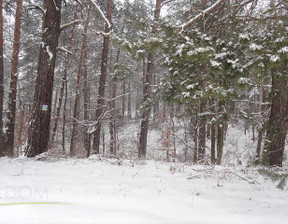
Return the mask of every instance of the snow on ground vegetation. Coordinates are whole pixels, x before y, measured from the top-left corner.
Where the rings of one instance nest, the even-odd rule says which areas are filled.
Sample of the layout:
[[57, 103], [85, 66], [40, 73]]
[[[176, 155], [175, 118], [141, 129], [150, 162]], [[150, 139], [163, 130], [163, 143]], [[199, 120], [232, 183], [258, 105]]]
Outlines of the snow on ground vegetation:
[[139, 161], [102, 158], [94, 155], [87, 159], [63, 159], [55, 161], [40, 161], [23, 157], [13, 160], [5, 158], [0, 158], [0, 223], [101, 223], [210, 223], [242, 223], [267, 223], [283, 224], [288, 222], [288, 195], [286, 183], [287, 175], [287, 170], [270, 170], [261, 167], [231, 166], [192, 165], [181, 163], [170, 163], [150, 161]]

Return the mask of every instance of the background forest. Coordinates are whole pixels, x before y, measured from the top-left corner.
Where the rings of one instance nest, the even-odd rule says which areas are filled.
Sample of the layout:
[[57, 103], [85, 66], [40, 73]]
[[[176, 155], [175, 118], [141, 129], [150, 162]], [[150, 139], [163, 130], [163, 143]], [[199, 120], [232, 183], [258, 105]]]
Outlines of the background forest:
[[[118, 1], [76, 0], [0, 0], [0, 104], [1, 156], [16, 157], [23, 155], [34, 157], [44, 153], [62, 157], [67, 156], [83, 158], [93, 154], [132, 159], [136, 158], [212, 164], [233, 163], [249, 163], [282, 166], [288, 157], [285, 150], [288, 120], [288, 2], [284, 0], [141, 0]], [[236, 141], [247, 135], [252, 145], [243, 147], [227, 141], [229, 135]]]

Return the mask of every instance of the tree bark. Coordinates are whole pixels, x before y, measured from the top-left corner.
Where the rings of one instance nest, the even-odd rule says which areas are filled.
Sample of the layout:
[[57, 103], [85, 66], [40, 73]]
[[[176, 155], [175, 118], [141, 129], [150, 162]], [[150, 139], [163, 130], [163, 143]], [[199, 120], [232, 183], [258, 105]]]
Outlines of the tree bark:
[[[68, 71], [70, 64], [71, 58], [71, 54], [67, 53], [64, 64], [64, 69], [63, 73], [61, 86], [60, 91], [57, 108], [56, 110], [56, 114], [53, 126], [51, 139], [51, 143], [53, 144], [60, 117], [62, 103], [64, 96], [65, 87], [67, 80]], [[73, 26], [69, 39], [68, 43], [68, 47], [67, 49], [70, 53], [72, 50], [73, 45], [75, 30], [75, 26]], [[77, 6], [75, 6], [74, 14], [73, 18], [74, 22], [77, 18]]]
[[265, 143], [265, 152], [267, 160], [263, 162], [271, 166], [282, 166], [285, 144], [285, 140], [287, 132], [288, 124], [288, 93], [287, 89], [288, 81], [286, 75], [283, 73], [287, 72], [288, 66], [287, 60], [286, 60], [282, 71], [278, 71], [272, 70], [272, 102], [270, 115], [269, 120], [269, 124]]
[[56, 56], [59, 38], [60, 34], [61, 12], [62, 0], [44, 0], [45, 15], [44, 28], [38, 61], [36, 86], [33, 103], [33, 111], [30, 120], [27, 143], [25, 153], [27, 157], [33, 157], [48, 150], [50, 128], [52, 95], [53, 95], [53, 85]]
[[[116, 82], [112, 82], [111, 81], [110, 86], [111, 108], [110, 117], [111, 115], [109, 127], [110, 137], [110, 154], [112, 155], [116, 155], [117, 144], [117, 139], [116, 120], [116, 100], [117, 88], [117, 84]], [[119, 62], [120, 54], [120, 49], [118, 49], [117, 54], [116, 60], [116, 64], [120, 63]]]
[[226, 115], [223, 106], [224, 108], [225, 103], [221, 101], [219, 103], [219, 109], [218, 109], [220, 116], [217, 127], [217, 159], [216, 164], [219, 165], [221, 164], [222, 160], [223, 150], [224, 144], [225, 126]]
[[121, 109], [122, 107], [122, 113], [123, 117], [125, 117], [126, 105], [126, 80], [123, 80], [122, 85], [122, 95], [121, 99], [122, 103]]
[[190, 121], [191, 127], [191, 135], [193, 139], [194, 145], [193, 152], [193, 156], [192, 161], [193, 163], [197, 163], [198, 159], [198, 125], [199, 127], [198, 121], [199, 123], [198, 119], [192, 117]]
[[[155, 53], [151, 50], [149, 53], [148, 51], [147, 71], [145, 79], [143, 95], [143, 111], [141, 117], [140, 132], [138, 150], [138, 157], [144, 159], [146, 158], [147, 142], [148, 132], [149, 122], [150, 112], [151, 110], [150, 105], [146, 105], [149, 103], [151, 92], [151, 88], [153, 72], [155, 59]], [[160, 12], [162, 0], [156, 0], [155, 10], [154, 15], [154, 21], [157, 21], [160, 17]], [[154, 26], [152, 31], [155, 36], [158, 32]]]
[[127, 110], [128, 108], [127, 115], [128, 119], [131, 119], [132, 117], [132, 107], [131, 92], [131, 81], [129, 81], [128, 84], [128, 101]]
[[10, 157], [13, 157], [14, 151], [14, 147], [15, 125], [16, 109], [17, 91], [18, 73], [19, 51], [20, 47], [21, 25], [21, 18], [22, 4], [22, 0], [18, 0], [17, 3], [15, 20], [14, 35], [13, 47], [12, 64], [12, 70], [11, 75], [10, 88], [8, 106], [9, 109], [7, 115], [7, 129], [6, 150], [6, 155]]
[[[78, 67], [76, 84], [75, 91], [76, 91], [75, 95], [75, 99], [73, 111], [72, 131], [71, 135], [70, 150], [70, 156], [74, 156], [75, 152], [75, 145], [78, 128], [79, 113], [80, 99], [80, 85], [81, 75], [83, 72], [82, 68], [84, 63], [84, 61], [86, 54], [86, 50], [87, 34], [90, 16], [90, 7], [89, 5], [86, 21], [84, 27], [82, 43], [80, 57]], [[87, 82], [87, 78], [86, 76], [86, 80]]]
[[222, 121], [220, 121], [217, 128], [217, 159], [216, 163], [217, 165], [221, 165], [223, 152], [224, 140], [224, 122]]
[[[198, 160], [203, 160], [205, 156], [205, 150], [206, 144], [205, 146], [206, 140], [206, 121], [204, 116], [201, 116], [200, 119], [198, 115], [199, 123], [199, 133], [198, 156]], [[205, 108], [206, 104], [203, 100], [201, 103], [200, 101], [200, 109], [199, 107], [200, 114], [204, 112], [205, 112]]]
[[[3, 122], [3, 112], [4, 94], [4, 70], [3, 45], [3, 0], [0, 0], [0, 145], [3, 146], [4, 144]], [[4, 148], [5, 147], [1, 147], [0, 150], [0, 157], [4, 156], [5, 155]]]
[[[109, 47], [109, 36], [105, 34], [104, 39], [102, 51], [101, 72], [100, 76], [99, 85], [98, 96], [96, 108], [96, 121], [98, 121], [96, 125], [96, 129], [94, 133], [93, 149], [97, 155], [98, 154], [99, 154], [101, 131], [101, 118], [103, 115], [105, 104], [105, 94], [106, 84], [107, 70], [107, 66]], [[113, 0], [108, 0], [107, 5], [107, 19], [111, 24], [112, 20]], [[107, 33], [111, 30], [107, 24], [105, 28], [105, 33]]]
[[215, 164], [216, 160], [215, 155], [216, 149], [215, 151], [216, 147], [216, 130], [214, 122], [212, 125], [211, 123], [211, 164]]
[[[265, 132], [265, 122], [264, 120], [264, 124], [261, 125], [263, 126], [259, 128], [258, 133], [258, 138], [256, 152], [256, 156], [255, 161], [256, 163], [260, 163], [261, 155], [262, 144], [263, 136]], [[262, 104], [260, 108], [261, 112], [262, 119], [265, 120], [265, 112], [267, 110], [267, 106], [265, 105], [267, 100], [267, 91], [266, 87], [262, 87]]]
[[[89, 101], [90, 103], [89, 97], [90, 99], [89, 91], [88, 78], [87, 59], [87, 34], [90, 18], [91, 8], [91, 4], [90, 4], [88, 9], [88, 13], [85, 25], [84, 32], [86, 38], [84, 43], [84, 36], [83, 39], [83, 49], [84, 53], [83, 64], [83, 89], [84, 105], [83, 110], [84, 108], [84, 120], [86, 123], [89, 119]], [[90, 155], [91, 149], [90, 138], [90, 134], [88, 133], [88, 129], [87, 125], [84, 129], [83, 138], [84, 143], [84, 147], [88, 158]]]

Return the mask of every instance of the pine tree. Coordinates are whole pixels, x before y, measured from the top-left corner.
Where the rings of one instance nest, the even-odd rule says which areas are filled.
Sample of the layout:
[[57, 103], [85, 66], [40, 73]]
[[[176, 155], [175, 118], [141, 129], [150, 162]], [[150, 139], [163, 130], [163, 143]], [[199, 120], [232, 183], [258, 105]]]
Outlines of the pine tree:
[[15, 129], [16, 107], [17, 93], [18, 71], [19, 52], [20, 48], [21, 25], [21, 23], [22, 0], [18, 0], [17, 3], [15, 20], [14, 37], [13, 45], [12, 64], [12, 68], [10, 85], [9, 100], [9, 104], [8, 108], [9, 108], [7, 115], [7, 130], [6, 134], [7, 136], [6, 145], [5, 147], [6, 153], [9, 157], [13, 157], [14, 153], [14, 145]]
[[62, 0], [56, 0], [52, 1], [48, 0], [44, 0], [44, 7], [45, 9], [43, 29], [42, 43], [40, 47], [40, 51], [38, 61], [37, 76], [35, 94], [34, 93], [33, 109], [30, 121], [27, 143], [25, 154], [29, 157], [33, 157], [47, 151], [48, 147], [50, 130], [51, 108], [52, 102], [54, 73], [56, 57], [58, 42], [60, 34], [61, 12]]

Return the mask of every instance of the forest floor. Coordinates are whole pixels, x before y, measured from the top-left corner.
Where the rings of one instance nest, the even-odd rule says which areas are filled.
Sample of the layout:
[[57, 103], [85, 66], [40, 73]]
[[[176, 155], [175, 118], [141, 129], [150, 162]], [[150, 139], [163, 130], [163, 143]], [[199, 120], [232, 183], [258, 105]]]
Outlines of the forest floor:
[[127, 160], [105, 159], [99, 160], [96, 156], [89, 159], [66, 159], [54, 161], [38, 161], [26, 158], [10, 159], [4, 158], [0, 159], [0, 223], [70, 223], [160, 223], [197, 223], [209, 223], [213, 224], [220, 223], [256, 223], [269, 223], [282, 224], [287, 223], [288, 217], [288, 188], [282, 184], [282, 190], [277, 188], [281, 180], [274, 179], [259, 173], [260, 168], [213, 166], [188, 165], [177, 163], [169, 163], [149, 161], [132, 162]]

